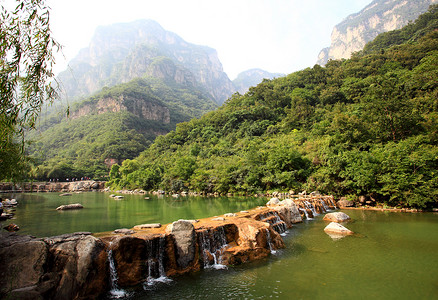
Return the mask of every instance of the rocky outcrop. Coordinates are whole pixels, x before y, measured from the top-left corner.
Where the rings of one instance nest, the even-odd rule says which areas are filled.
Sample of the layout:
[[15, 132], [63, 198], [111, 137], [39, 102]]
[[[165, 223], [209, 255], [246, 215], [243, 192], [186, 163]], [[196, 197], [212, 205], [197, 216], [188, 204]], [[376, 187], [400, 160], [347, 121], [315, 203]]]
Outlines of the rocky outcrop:
[[398, 0], [374, 0], [358, 13], [353, 14], [334, 27], [331, 37], [331, 46], [323, 49], [319, 54], [317, 64], [325, 65], [329, 59], [333, 59], [350, 58], [352, 53], [363, 49], [366, 43], [372, 41], [378, 34], [392, 30], [399, 29], [415, 19], [427, 10], [430, 5], [438, 2], [437, 0], [418, 0], [414, 1]]
[[9, 183], [0, 183], [0, 192], [5, 193], [28, 192], [77, 192], [88, 191], [103, 190], [105, 187], [105, 182], [101, 181], [85, 180], [84, 181], [64, 182], [37, 182], [29, 183], [29, 182], [17, 184]]
[[354, 207], [354, 202], [350, 200], [345, 199], [347, 198], [342, 197], [337, 203], [340, 208], [349, 207]]
[[114, 112], [127, 111], [143, 119], [157, 121], [167, 124], [170, 124], [170, 113], [169, 108], [157, 99], [147, 99], [123, 95], [120, 95], [118, 98], [104, 97], [95, 102], [85, 102], [76, 110], [69, 115], [73, 119], [92, 114], [102, 114], [108, 112]]
[[87, 233], [77, 233], [41, 239], [37, 239], [27, 236], [20, 236], [13, 234], [0, 234], [0, 291], [0, 296], [8, 296], [17, 299], [76, 299], [95, 298], [107, 289], [107, 264], [104, 245], [100, 240]]

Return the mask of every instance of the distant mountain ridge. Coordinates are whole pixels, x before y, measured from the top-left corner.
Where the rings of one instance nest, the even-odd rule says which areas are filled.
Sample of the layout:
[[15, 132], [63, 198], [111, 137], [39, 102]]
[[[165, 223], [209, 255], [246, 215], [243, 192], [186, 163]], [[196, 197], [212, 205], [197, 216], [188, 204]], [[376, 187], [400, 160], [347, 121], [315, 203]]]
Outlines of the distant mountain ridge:
[[217, 103], [222, 104], [231, 93], [235, 90], [231, 81], [223, 70], [222, 65], [218, 58], [216, 50], [208, 47], [195, 45], [187, 42], [174, 33], [164, 30], [157, 22], [150, 20], [140, 20], [133, 22], [116, 24], [98, 27], [88, 47], [81, 50], [75, 58], [69, 64], [70, 69], [60, 73], [59, 78], [68, 97], [72, 99], [89, 95], [103, 88], [126, 82], [139, 77], [156, 77], [205, 90]]
[[265, 79], [272, 79], [283, 76], [286, 74], [278, 73], [271, 73], [261, 69], [255, 68], [239, 73], [237, 77], [233, 81], [236, 91], [242, 94], [246, 93], [250, 87], [255, 86], [261, 82]]
[[318, 56], [317, 64], [324, 65], [331, 59], [349, 58], [352, 53], [363, 49], [366, 43], [370, 42], [381, 33], [401, 28], [418, 17], [422, 13], [426, 12], [431, 4], [438, 3], [438, 0], [374, 0], [359, 12], [349, 16], [340, 23], [334, 27], [331, 37], [331, 44], [329, 47], [322, 49]]

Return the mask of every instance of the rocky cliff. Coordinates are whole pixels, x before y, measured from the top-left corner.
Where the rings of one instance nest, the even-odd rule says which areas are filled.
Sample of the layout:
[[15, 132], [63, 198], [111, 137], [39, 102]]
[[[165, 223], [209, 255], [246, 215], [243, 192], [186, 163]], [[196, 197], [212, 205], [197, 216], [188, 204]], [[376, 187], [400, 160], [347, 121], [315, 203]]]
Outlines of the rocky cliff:
[[138, 77], [151, 76], [168, 79], [191, 86], [195, 85], [205, 89], [216, 102], [221, 104], [235, 91], [232, 83], [224, 72], [215, 50], [208, 47], [195, 45], [187, 42], [177, 35], [162, 28], [157, 22], [150, 20], [141, 20], [133, 22], [110, 25], [97, 28], [88, 48], [82, 49], [79, 53], [69, 64], [69, 68], [58, 76], [65, 90], [66, 97], [70, 99], [88, 95], [104, 87], [126, 82]]
[[324, 48], [318, 56], [317, 64], [325, 65], [329, 59], [339, 59], [344, 58], [348, 59], [352, 53], [363, 49], [366, 43], [372, 41], [378, 34], [389, 31], [401, 28], [411, 21], [415, 20], [418, 16], [426, 11], [431, 4], [438, 3], [438, 0], [374, 0], [358, 13], [350, 15], [340, 23], [334, 27], [331, 37], [331, 43], [330, 47]]
[[71, 118], [74, 119], [91, 114], [102, 114], [108, 112], [114, 112], [127, 111], [143, 119], [158, 121], [166, 124], [170, 124], [170, 113], [169, 108], [159, 101], [147, 101], [139, 97], [134, 97], [121, 94], [117, 97], [104, 97], [93, 103], [85, 103], [76, 110], [70, 114]]

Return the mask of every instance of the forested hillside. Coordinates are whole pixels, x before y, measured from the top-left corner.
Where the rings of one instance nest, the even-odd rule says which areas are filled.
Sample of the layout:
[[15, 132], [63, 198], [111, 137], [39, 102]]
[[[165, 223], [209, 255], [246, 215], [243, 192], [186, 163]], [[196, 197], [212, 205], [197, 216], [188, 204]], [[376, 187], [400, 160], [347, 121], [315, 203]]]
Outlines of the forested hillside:
[[136, 157], [159, 135], [165, 134], [174, 129], [177, 123], [190, 120], [218, 107], [206, 94], [190, 86], [186, 86], [173, 81], [152, 78], [134, 79], [128, 83], [106, 88], [89, 98], [75, 104], [69, 109], [69, 114], [66, 118], [65, 113], [57, 113], [53, 109], [47, 114], [42, 116], [42, 121], [38, 124], [37, 129], [29, 134], [28, 139], [32, 142], [28, 148], [28, 152], [34, 164], [33, 175], [39, 179], [53, 179], [80, 178], [85, 176], [97, 178], [107, 176], [110, 167], [113, 163]]
[[121, 166], [114, 165], [110, 174], [112, 187], [155, 189], [159, 188], [176, 191], [185, 190], [225, 193], [229, 192], [248, 193], [270, 190], [284, 191], [305, 189], [356, 197], [360, 195], [391, 205], [401, 205], [417, 207], [436, 206], [438, 199], [438, 59], [438, 6], [433, 6], [414, 23], [398, 31], [384, 34], [349, 60], [329, 61], [326, 67], [315, 66], [274, 80], [266, 80], [243, 95], [235, 94], [220, 108], [201, 117], [178, 125], [175, 131], [160, 137], [136, 159], [124, 161]]

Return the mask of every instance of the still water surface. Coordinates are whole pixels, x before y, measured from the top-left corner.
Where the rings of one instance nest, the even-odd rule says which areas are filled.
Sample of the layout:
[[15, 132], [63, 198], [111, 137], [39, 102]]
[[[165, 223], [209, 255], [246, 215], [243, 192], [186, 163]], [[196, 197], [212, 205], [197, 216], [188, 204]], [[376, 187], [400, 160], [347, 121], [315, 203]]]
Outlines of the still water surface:
[[[263, 205], [267, 202], [266, 198], [233, 197], [211, 197], [207, 198], [199, 197], [183, 197], [175, 198], [170, 196], [140, 195], [124, 195], [123, 199], [119, 200], [109, 197], [110, 193], [96, 192], [89, 192], [60, 197], [58, 193], [33, 193], [9, 195], [0, 195], [4, 198], [15, 198], [19, 204], [15, 212], [15, 219], [5, 222], [4, 226], [12, 222], [20, 227], [19, 234], [29, 234], [39, 237], [50, 236], [81, 231], [89, 231], [94, 233], [114, 230], [120, 228], [131, 228], [136, 225], [150, 223], [160, 223], [165, 224], [181, 219], [197, 219], [254, 208], [259, 205]], [[56, 211], [59, 205], [79, 203], [85, 207], [79, 210]]]
[[[321, 216], [294, 226], [284, 238], [286, 247], [264, 260], [222, 270], [207, 270], [186, 276], [181, 276], [166, 284], [158, 284], [146, 291], [132, 293], [130, 299], [344, 299], [438, 299], [438, 214], [420, 213], [416, 214], [345, 210], [354, 220], [345, 226], [359, 234], [334, 241], [322, 231], [327, 224]], [[129, 196], [119, 202], [102, 193], [75, 194], [70, 200], [51, 194], [16, 195], [20, 205], [17, 209], [15, 222], [22, 228], [22, 232], [37, 235], [49, 235], [82, 230], [95, 232], [133, 226], [138, 223], [155, 222], [167, 223], [182, 218], [189, 219], [206, 217], [251, 208], [265, 203], [266, 199], [252, 198], [188, 198], [182, 201], [175, 201], [171, 198], [152, 198], [147, 200], [139, 196]], [[81, 202], [86, 208], [82, 210], [60, 212], [52, 210], [59, 204]], [[31, 226], [32, 230], [25, 227]]]

